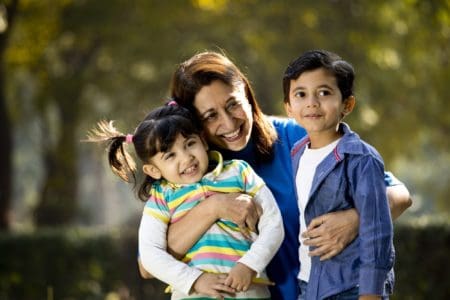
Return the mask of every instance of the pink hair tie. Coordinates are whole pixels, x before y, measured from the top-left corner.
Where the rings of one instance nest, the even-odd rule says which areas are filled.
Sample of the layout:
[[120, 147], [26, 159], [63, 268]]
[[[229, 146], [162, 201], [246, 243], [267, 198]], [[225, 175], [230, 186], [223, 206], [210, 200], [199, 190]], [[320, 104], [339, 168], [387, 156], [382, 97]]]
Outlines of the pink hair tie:
[[171, 100], [171, 101], [167, 103], [167, 105], [172, 106], [177, 106], [178, 104], [175, 100]]
[[131, 134], [127, 134], [125, 140], [127, 144], [133, 143], [133, 135]]

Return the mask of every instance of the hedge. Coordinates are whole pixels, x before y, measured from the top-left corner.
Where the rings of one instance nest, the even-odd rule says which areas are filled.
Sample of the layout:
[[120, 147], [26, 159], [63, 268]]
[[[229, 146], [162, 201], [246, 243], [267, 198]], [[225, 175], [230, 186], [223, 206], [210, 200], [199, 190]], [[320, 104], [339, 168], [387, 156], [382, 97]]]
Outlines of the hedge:
[[[144, 280], [139, 277], [136, 263], [137, 243], [136, 230], [101, 231], [89, 229], [52, 229], [26, 233], [0, 233], [0, 300], [21, 299], [105, 299], [109, 300], [122, 299], [170, 299], [169, 295], [163, 293], [165, 285], [156, 280]], [[395, 224], [396, 267], [396, 280], [395, 293], [391, 299], [450, 299], [450, 289], [448, 284], [450, 265], [450, 227], [447, 223], [423, 226]]]

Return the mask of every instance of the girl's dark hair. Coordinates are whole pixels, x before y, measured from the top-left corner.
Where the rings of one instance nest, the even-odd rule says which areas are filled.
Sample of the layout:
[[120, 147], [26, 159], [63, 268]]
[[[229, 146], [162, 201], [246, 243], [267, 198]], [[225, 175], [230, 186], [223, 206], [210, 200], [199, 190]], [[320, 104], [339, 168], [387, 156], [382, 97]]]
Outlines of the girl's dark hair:
[[[152, 110], [138, 126], [132, 136], [132, 142], [134, 146], [136, 154], [143, 164], [147, 164], [152, 157], [159, 152], [166, 152], [173, 144], [178, 134], [187, 137], [201, 134], [201, 126], [192, 116], [190, 111], [178, 105], [173, 100], [169, 104]], [[108, 161], [111, 167], [112, 171], [126, 182], [132, 182], [136, 185], [136, 166], [135, 162], [122, 143], [127, 142], [127, 135], [120, 132], [115, 128], [112, 122], [102, 121], [98, 123], [96, 128], [90, 131], [87, 141], [96, 142], [107, 142]], [[152, 184], [155, 180], [146, 174], [145, 177], [137, 193], [140, 200], [146, 201], [149, 196]]]
[[353, 95], [353, 86], [355, 75], [354, 70], [351, 64], [344, 60], [338, 54], [324, 50], [311, 50], [304, 53], [288, 65], [283, 76], [283, 82], [284, 102], [289, 103], [289, 96], [291, 80], [296, 80], [302, 73], [322, 68], [330, 72], [336, 79], [338, 87], [342, 95], [342, 101]]
[[252, 108], [253, 120], [251, 137], [255, 144], [256, 148], [256, 156], [259, 161], [267, 161], [272, 159], [273, 155], [273, 145], [277, 138], [276, 132], [269, 119], [264, 116], [259, 106], [248, 79], [237, 67], [233, 62], [224, 55], [211, 51], [205, 51], [194, 56], [179, 65], [172, 77], [170, 92], [171, 96], [181, 105], [186, 107], [197, 116], [197, 112], [194, 106], [195, 97], [202, 87], [210, 85], [215, 79], [233, 87], [244, 83], [246, 96]]

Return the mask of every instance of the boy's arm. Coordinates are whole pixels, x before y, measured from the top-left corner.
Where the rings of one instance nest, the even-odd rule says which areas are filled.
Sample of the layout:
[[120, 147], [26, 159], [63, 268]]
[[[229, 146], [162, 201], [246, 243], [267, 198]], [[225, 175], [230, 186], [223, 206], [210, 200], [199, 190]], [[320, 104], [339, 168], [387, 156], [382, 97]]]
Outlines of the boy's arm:
[[249, 249], [238, 261], [239, 262], [247, 266], [258, 273], [262, 272], [278, 250], [284, 238], [284, 229], [281, 214], [274, 197], [268, 187], [265, 184], [257, 193], [253, 199], [262, 206], [262, 214], [258, 226], [258, 236]]
[[360, 262], [361, 260], [359, 279], [359, 295], [382, 295], [385, 281], [394, 263], [393, 250], [393, 227], [387, 198], [385, 185], [383, 177], [384, 169], [381, 160], [366, 156], [367, 157], [361, 157], [359, 162], [356, 162], [355, 168], [350, 171], [351, 189], [355, 206], [359, 214]]
[[[349, 209], [349, 210], [330, 213], [314, 218], [309, 224], [307, 230], [301, 235], [305, 238], [309, 238], [305, 241], [305, 245], [317, 247], [309, 253], [312, 256], [320, 256], [320, 260], [326, 260], [340, 253], [357, 235], [359, 227], [359, 217], [356, 209]], [[385, 175], [386, 191], [389, 202], [391, 216], [393, 220], [399, 217], [407, 208], [411, 206], [412, 202], [408, 189], [389, 172], [386, 172]]]

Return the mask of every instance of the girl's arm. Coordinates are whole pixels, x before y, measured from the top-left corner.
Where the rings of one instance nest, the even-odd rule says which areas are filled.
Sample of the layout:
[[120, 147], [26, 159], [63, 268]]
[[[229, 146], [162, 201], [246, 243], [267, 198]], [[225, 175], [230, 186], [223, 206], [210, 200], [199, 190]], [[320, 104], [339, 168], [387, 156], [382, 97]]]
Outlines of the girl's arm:
[[262, 272], [278, 250], [284, 238], [284, 229], [281, 214], [274, 197], [268, 187], [263, 185], [254, 197], [254, 201], [260, 204], [263, 211], [258, 224], [258, 234], [247, 252], [238, 260], [236, 265], [231, 269], [225, 282], [225, 284], [230, 286], [238, 291], [246, 291], [252, 282], [252, 278]]
[[177, 222], [169, 226], [167, 237], [168, 251], [177, 258], [181, 258], [218, 219], [224, 219], [229, 220], [237, 224], [244, 232], [249, 229], [254, 232], [262, 209], [253, 201], [249, 195], [237, 193], [218, 193], [211, 196], [201, 202], [193, 208]]
[[250, 248], [238, 261], [246, 265], [257, 272], [259, 275], [266, 267], [278, 250], [284, 238], [284, 230], [282, 217], [274, 197], [268, 187], [264, 185], [255, 196], [254, 200], [261, 205], [263, 213], [261, 215], [258, 225], [258, 235], [252, 244]]
[[190, 292], [192, 286], [198, 277], [202, 275], [202, 271], [192, 268], [176, 259], [166, 252], [166, 240], [167, 224], [164, 222], [148, 214], [144, 213], [142, 217], [139, 229], [139, 259], [144, 269], [158, 279], [187, 294]]
[[166, 252], [166, 235], [167, 225], [162, 221], [150, 215], [144, 213], [141, 222], [139, 230], [139, 253], [140, 251], [139, 263], [143, 270], [145, 275], [149, 272], [160, 280], [172, 286], [172, 288], [180, 291], [187, 295], [194, 291], [214, 297], [223, 297], [225, 293], [234, 293], [235, 290], [225, 285], [225, 276], [217, 274], [208, 274], [179, 261]]

